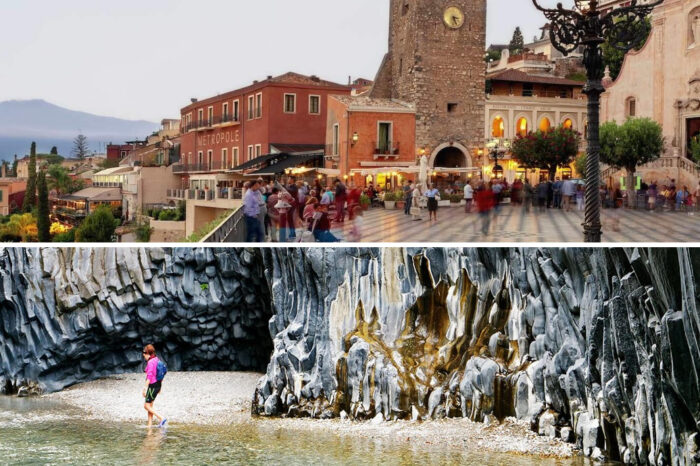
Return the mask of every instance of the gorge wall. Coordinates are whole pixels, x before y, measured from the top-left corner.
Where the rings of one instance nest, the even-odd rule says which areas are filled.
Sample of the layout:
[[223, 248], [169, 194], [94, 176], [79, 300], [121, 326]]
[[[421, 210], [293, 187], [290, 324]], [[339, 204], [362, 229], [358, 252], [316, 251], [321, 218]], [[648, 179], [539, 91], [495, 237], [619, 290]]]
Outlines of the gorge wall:
[[256, 390], [253, 411], [261, 415], [403, 419], [430, 419], [464, 416], [476, 421], [511, 416], [530, 421], [539, 433], [578, 442], [586, 455], [640, 464], [695, 464], [699, 459], [700, 400], [698, 389], [700, 362], [700, 319], [696, 278], [700, 272], [700, 251], [664, 249], [459, 249], [299, 250], [267, 255], [272, 274], [274, 352], [266, 374]]
[[165, 250], [155, 248], [143, 249], [12, 249], [0, 249], [0, 391], [11, 392], [27, 382], [35, 382], [44, 391], [56, 391], [79, 382], [93, 380], [102, 376], [140, 370], [143, 364], [141, 350], [145, 344], [153, 343], [171, 370], [264, 370], [272, 347], [267, 324], [272, 312], [260, 251], [254, 250], [177, 249]]
[[268, 369], [254, 393], [252, 409], [257, 415], [365, 419], [432, 419], [463, 416], [478, 421], [512, 416], [529, 421], [539, 433], [577, 442], [586, 455], [640, 464], [695, 464], [698, 460], [700, 341], [697, 277], [700, 272], [700, 249], [352, 249], [0, 249], [0, 386], [8, 392], [29, 381], [50, 391], [110, 374], [140, 370], [142, 345], [154, 342], [172, 370]]

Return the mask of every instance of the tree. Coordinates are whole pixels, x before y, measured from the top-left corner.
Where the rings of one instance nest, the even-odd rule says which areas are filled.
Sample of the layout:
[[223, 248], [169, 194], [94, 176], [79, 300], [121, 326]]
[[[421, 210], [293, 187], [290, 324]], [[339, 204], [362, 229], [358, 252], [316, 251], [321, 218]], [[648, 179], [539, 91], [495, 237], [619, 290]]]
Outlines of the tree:
[[17, 154], [15, 154], [13, 163], [12, 168], [12, 176], [16, 178], [17, 177], [18, 163], [18, 159]]
[[[650, 118], [630, 118], [622, 126], [613, 121], [601, 124], [600, 133], [601, 150], [600, 157], [602, 162], [618, 169], [625, 169], [627, 173], [627, 185], [629, 192], [633, 193], [635, 188], [634, 175], [638, 166], [654, 161], [660, 157], [664, 147], [664, 139], [661, 126]], [[634, 196], [628, 194], [628, 202], [631, 206]]]
[[38, 188], [38, 205], [37, 222], [38, 238], [41, 243], [51, 242], [50, 227], [49, 206], [48, 191], [45, 171], [41, 170], [38, 176], [38, 180], [37, 184]]
[[5, 226], [3, 234], [13, 236], [20, 239], [23, 242], [28, 242], [35, 241], [37, 237], [37, 226], [35, 217], [30, 213], [25, 213], [23, 214], [15, 214], [10, 217], [10, 221]]
[[89, 153], [89, 149], [87, 137], [81, 134], [80, 134], [73, 140], [73, 148], [71, 154], [76, 157], [80, 159], [84, 159]]
[[522, 33], [520, 27], [516, 27], [511, 41], [508, 47], [511, 55], [517, 55], [523, 53], [524, 49], [524, 38]]
[[[620, 73], [626, 54], [627, 53], [616, 47], [616, 44], [612, 42], [609, 36], [606, 41], [600, 46], [603, 54], [603, 58], [605, 65], [609, 68], [611, 77], [615, 81]], [[645, 43], [652, 29], [651, 19], [647, 17], [645, 20], [637, 20], [632, 28], [632, 32], [635, 36], [640, 34], [643, 35], [644, 39], [636, 50], [641, 50]]]
[[584, 152], [579, 154], [574, 161], [576, 173], [583, 178], [587, 178], [586, 177], [587, 154]]
[[58, 150], [56, 146], [53, 146], [51, 149], [50, 154], [53, 155], [58, 155]]
[[581, 138], [579, 133], [571, 129], [559, 127], [549, 131], [530, 132], [526, 137], [519, 136], [513, 143], [512, 150], [513, 157], [522, 167], [543, 169], [548, 171], [550, 180], [554, 179], [558, 167], [565, 167], [570, 165], [578, 154]]
[[110, 159], [104, 158], [106, 159], [102, 160], [98, 163], [98, 167], [103, 170], [111, 168], [115, 168], [119, 166], [119, 161], [117, 160]]
[[32, 141], [30, 152], [30, 159], [28, 167], [28, 178], [22, 211], [26, 212], [30, 212], [36, 204], [36, 184], [37, 180], [36, 157], [36, 143]]
[[689, 158], [696, 161], [698, 163], [700, 163], [700, 135], [699, 135], [691, 139], [690, 143], [689, 152]]
[[49, 174], [48, 185], [49, 189], [56, 191], [57, 194], [69, 194], [75, 192], [74, 187], [75, 183], [69, 175], [67, 170], [61, 165], [50, 165], [48, 168], [48, 176]]
[[89, 215], [77, 229], [75, 233], [75, 238], [76, 242], [89, 243], [104, 243], [111, 242], [113, 235], [118, 223], [115, 219], [109, 206], [99, 206], [93, 213]]
[[500, 50], [498, 50], [493, 49], [487, 51], [484, 57], [485, 61], [487, 64], [493, 61], [496, 62], [500, 61], [502, 53]]

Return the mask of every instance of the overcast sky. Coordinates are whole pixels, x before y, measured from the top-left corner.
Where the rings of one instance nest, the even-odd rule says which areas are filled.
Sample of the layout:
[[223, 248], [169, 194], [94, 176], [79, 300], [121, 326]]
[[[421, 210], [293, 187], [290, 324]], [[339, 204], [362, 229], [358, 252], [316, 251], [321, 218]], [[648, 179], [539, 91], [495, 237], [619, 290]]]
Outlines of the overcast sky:
[[[116, 117], [157, 121], [165, 117], [179, 117], [179, 109], [187, 104], [190, 97], [202, 98], [242, 87], [253, 81], [292, 70], [343, 83], [347, 82], [348, 76], [373, 78], [387, 47], [388, 11], [389, 0], [121, 0], [117, 1], [99, 0], [0, 0], [0, 101], [15, 99], [44, 99], [67, 108]], [[508, 43], [515, 27], [522, 26], [526, 40], [531, 40], [545, 21], [529, 0], [489, 0], [487, 43]], [[557, 0], [543, 0], [544, 5], [553, 5]]]

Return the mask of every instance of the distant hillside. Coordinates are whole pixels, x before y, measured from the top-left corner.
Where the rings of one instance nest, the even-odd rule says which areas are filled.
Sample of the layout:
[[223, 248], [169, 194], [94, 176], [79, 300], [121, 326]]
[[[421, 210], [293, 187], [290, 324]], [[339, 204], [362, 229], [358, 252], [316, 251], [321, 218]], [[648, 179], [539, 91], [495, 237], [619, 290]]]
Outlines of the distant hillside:
[[95, 115], [63, 108], [41, 100], [0, 102], [0, 159], [10, 159], [16, 154], [22, 156], [28, 153], [31, 142], [36, 140], [38, 152], [47, 152], [56, 145], [62, 155], [70, 155], [73, 139], [80, 133], [87, 135], [91, 150], [104, 152], [104, 145], [110, 142], [120, 143], [137, 138], [142, 139], [159, 129], [159, 123], [144, 121], [133, 121]]

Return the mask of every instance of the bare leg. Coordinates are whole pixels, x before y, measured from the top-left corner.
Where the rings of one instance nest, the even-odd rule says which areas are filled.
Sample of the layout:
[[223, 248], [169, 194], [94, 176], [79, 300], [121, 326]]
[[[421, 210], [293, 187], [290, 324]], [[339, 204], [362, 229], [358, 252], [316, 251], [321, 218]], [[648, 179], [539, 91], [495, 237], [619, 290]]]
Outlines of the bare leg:
[[164, 418], [153, 409], [153, 403], [146, 403], [145, 402], [144, 407], [148, 413], [148, 428], [152, 427], [152, 420], [154, 416], [158, 419], [158, 422], [161, 422]]

